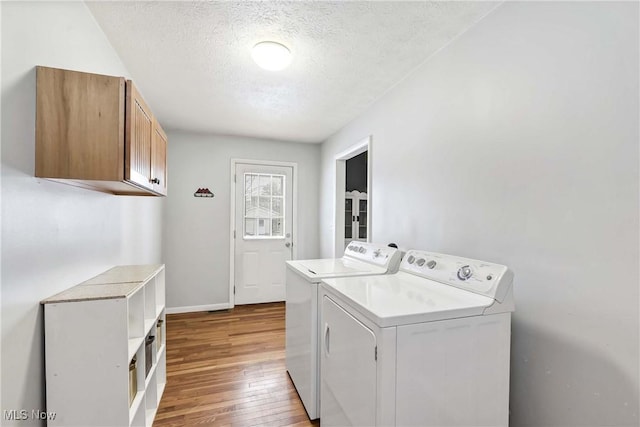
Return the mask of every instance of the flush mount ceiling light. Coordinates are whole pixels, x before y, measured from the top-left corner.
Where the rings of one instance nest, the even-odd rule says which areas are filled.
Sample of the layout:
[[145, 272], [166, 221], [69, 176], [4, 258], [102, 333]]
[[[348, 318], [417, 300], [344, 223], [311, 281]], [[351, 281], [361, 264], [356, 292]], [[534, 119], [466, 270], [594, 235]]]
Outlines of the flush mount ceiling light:
[[252, 57], [254, 60], [261, 68], [272, 71], [276, 71], [284, 69], [290, 64], [292, 57], [290, 50], [285, 46], [279, 43], [270, 41], [264, 41], [255, 45], [252, 50]]

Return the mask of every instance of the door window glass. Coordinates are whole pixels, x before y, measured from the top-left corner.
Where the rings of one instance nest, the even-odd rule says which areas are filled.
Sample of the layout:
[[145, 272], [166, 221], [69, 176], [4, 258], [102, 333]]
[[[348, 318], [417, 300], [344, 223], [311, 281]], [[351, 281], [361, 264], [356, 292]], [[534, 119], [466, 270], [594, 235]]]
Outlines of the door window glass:
[[276, 174], [244, 173], [244, 238], [284, 238], [285, 186], [285, 176]]

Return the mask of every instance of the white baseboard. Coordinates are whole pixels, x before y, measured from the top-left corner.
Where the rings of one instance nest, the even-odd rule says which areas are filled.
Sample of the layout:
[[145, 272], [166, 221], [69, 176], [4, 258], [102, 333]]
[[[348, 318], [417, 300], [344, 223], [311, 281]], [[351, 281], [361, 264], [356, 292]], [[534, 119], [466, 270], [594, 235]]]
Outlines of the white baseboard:
[[194, 306], [172, 307], [166, 308], [166, 313], [171, 314], [186, 313], [193, 312], [212, 311], [230, 309], [230, 303], [220, 303], [216, 304]]

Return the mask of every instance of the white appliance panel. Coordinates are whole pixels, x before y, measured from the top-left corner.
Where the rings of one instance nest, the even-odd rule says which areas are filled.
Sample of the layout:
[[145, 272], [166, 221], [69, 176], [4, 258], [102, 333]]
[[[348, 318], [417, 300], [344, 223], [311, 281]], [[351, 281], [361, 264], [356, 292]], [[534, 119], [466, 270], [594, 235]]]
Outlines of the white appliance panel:
[[309, 282], [289, 268], [286, 270], [287, 295], [285, 306], [286, 314], [285, 319], [286, 343], [285, 347], [286, 357], [286, 368], [310, 417], [317, 417], [317, 403], [319, 399], [318, 366], [318, 324], [315, 320], [318, 315], [317, 290], [318, 284]]
[[478, 316], [403, 326], [397, 327], [396, 384], [396, 424], [400, 426], [508, 426], [509, 370], [504, 368], [509, 365], [510, 312], [488, 316]]
[[402, 253], [395, 248], [376, 244], [357, 241], [352, 241], [345, 249], [344, 257], [356, 259], [380, 266], [393, 272], [397, 271]]
[[499, 302], [503, 302], [512, 285], [513, 279], [513, 272], [503, 265], [443, 254], [414, 250], [409, 250], [400, 265], [400, 270], [455, 287], [492, 298]]
[[322, 413], [321, 421], [323, 427], [340, 426], [373, 426], [376, 422], [376, 336], [372, 331], [329, 298], [325, 296], [322, 301], [323, 322], [324, 326], [321, 354], [321, 379], [323, 383], [321, 399], [322, 405], [321, 409]]

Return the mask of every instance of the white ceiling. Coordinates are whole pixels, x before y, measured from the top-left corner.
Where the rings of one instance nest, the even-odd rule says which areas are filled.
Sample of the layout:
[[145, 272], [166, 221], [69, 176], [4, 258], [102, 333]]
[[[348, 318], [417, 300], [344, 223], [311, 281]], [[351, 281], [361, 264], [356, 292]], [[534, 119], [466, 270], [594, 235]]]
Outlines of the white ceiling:
[[[428, 57], [479, 20], [498, 4], [494, 2], [391, 2], [283, 2], [279, 1], [207, 2], [87, 2], [89, 8], [126, 65], [147, 101], [165, 128], [209, 133], [239, 135], [300, 142], [321, 142], [360, 114], [378, 98]], [[252, 61], [250, 51], [253, 45], [263, 40], [273, 40], [287, 45], [294, 55], [292, 63], [287, 69], [277, 72], [263, 71]]]

